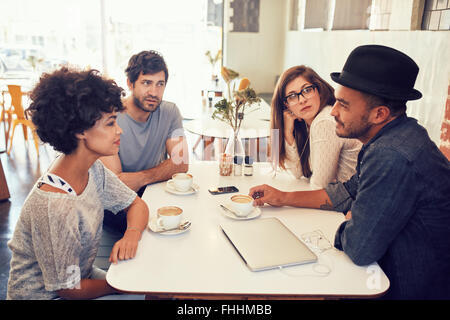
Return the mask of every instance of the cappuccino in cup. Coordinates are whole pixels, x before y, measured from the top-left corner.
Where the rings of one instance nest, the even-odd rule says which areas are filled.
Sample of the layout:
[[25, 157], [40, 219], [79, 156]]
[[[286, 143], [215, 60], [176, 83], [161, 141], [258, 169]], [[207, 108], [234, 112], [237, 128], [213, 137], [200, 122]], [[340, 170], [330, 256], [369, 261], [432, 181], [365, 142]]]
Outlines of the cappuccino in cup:
[[162, 228], [165, 229], [169, 229], [176, 228], [181, 224], [183, 210], [181, 208], [174, 206], [164, 206], [166, 207], [162, 207], [157, 210], [157, 225]]
[[234, 195], [230, 198], [232, 207], [238, 216], [244, 217], [246, 216], [254, 209], [253, 204], [253, 198], [247, 195], [239, 194], [238, 195]]
[[174, 186], [177, 191], [184, 192], [188, 191], [191, 187], [193, 182], [193, 177], [191, 174], [187, 173], [177, 173], [172, 176], [172, 181]]

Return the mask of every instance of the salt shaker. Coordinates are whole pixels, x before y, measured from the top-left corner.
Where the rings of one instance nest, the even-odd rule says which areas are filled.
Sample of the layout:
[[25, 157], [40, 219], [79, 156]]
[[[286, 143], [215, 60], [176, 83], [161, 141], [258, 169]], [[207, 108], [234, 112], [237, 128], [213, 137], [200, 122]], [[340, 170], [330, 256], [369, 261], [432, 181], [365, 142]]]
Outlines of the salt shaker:
[[250, 156], [245, 156], [244, 174], [244, 176], [252, 176], [253, 174], [253, 158]]
[[241, 176], [242, 174], [242, 167], [243, 157], [241, 156], [234, 156], [234, 175], [237, 176]]

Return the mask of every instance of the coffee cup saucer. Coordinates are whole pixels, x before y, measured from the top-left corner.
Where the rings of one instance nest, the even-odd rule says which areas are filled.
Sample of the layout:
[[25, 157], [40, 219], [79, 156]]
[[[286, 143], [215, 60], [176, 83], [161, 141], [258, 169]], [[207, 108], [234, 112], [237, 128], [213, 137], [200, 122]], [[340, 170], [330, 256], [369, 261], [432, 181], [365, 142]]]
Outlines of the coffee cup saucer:
[[193, 183], [191, 187], [186, 191], [178, 191], [175, 187], [174, 183], [172, 179], [171, 179], [169, 180], [168, 180], [165, 187], [165, 191], [177, 195], [190, 195], [195, 193], [199, 190], [199, 186], [197, 184]]
[[[262, 212], [260, 208], [258, 207], [254, 207], [253, 209], [248, 215], [244, 216], [238, 216], [227, 210], [221, 210], [224, 215], [229, 218], [237, 220], [247, 220], [254, 219], [260, 216]], [[232, 211], [235, 211], [232, 206], [230, 201], [222, 205], [224, 206], [228, 209]]]
[[[148, 227], [152, 232], [163, 235], [176, 235], [187, 232], [191, 228], [192, 224], [188, 227], [185, 229], [181, 230], [177, 229], [178, 230], [173, 230], [163, 231], [164, 229], [160, 227], [157, 223], [157, 217], [153, 217], [149, 219]], [[184, 219], [182, 218], [181, 224], [185, 223], [185, 222], [189, 221], [188, 219]]]

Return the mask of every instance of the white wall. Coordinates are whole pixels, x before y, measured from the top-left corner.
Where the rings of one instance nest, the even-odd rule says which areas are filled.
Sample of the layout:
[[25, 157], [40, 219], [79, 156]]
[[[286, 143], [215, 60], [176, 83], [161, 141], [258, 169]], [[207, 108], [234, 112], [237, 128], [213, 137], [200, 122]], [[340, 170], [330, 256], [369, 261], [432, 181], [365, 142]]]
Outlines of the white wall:
[[420, 100], [408, 102], [407, 114], [418, 119], [420, 124], [426, 127], [432, 140], [439, 145], [440, 132], [447, 94], [450, 71], [450, 32], [446, 31], [341, 31], [317, 32], [307, 32], [287, 31], [283, 69], [300, 64], [305, 64], [311, 67], [333, 86], [337, 85], [330, 79], [329, 73], [341, 70], [350, 52], [357, 46], [367, 44], [379, 44], [393, 47], [405, 53], [415, 60], [420, 69], [415, 88], [422, 92], [423, 96]]
[[225, 2], [224, 62], [224, 66], [228, 67], [240, 73], [241, 76], [248, 77], [251, 82], [252, 87], [258, 92], [272, 92], [274, 88], [276, 76], [279, 75], [283, 67], [284, 46], [285, 42], [284, 40], [286, 27], [286, 6], [284, 1], [276, 0], [260, 0], [260, 10], [259, 33], [230, 32], [232, 29], [229, 23], [230, 10], [229, 5], [229, 0]]

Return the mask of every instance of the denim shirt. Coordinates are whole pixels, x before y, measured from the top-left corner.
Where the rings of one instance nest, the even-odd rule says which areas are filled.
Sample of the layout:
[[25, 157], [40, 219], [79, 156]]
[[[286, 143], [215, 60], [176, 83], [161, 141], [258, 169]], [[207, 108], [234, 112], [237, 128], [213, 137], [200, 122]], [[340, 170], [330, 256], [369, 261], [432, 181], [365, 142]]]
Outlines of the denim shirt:
[[336, 211], [346, 212], [351, 210], [352, 218], [339, 226], [335, 237], [335, 247], [345, 252], [356, 265], [367, 265], [377, 261], [390, 280], [390, 288], [384, 298], [411, 299], [450, 298], [450, 163], [431, 140], [426, 131], [415, 119], [402, 115], [387, 124], [366, 144], [362, 148], [359, 154], [356, 174], [347, 182], [329, 184], [325, 189]]

